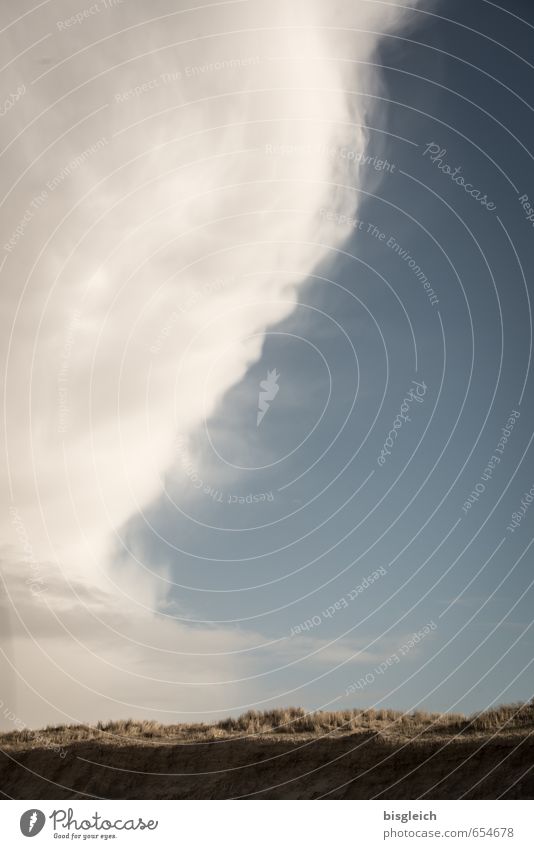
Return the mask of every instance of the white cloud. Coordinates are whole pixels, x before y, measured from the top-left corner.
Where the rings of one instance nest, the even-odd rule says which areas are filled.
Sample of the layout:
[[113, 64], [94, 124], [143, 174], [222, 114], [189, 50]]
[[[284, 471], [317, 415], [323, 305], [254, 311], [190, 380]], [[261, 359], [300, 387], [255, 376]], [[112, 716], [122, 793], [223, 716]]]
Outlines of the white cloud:
[[[10, 66], [12, 88], [24, 81], [28, 89], [8, 116], [12, 136], [22, 133], [4, 155], [9, 193], [4, 205], [2, 286], [7, 307], [2, 316], [2, 336], [10, 342], [6, 376], [6, 449], [9, 460], [9, 486], [5, 488], [3, 516], [13, 503], [37, 563], [59, 562], [66, 578], [111, 593], [105, 559], [122, 524], [158, 494], [176, 433], [192, 434], [260, 354], [265, 328], [292, 312], [299, 285], [328, 252], [327, 245], [339, 246], [349, 230], [319, 214], [321, 207], [353, 215], [357, 201], [357, 176], [346, 159], [324, 153], [341, 145], [360, 150], [365, 144], [366, 103], [356, 92], [375, 85], [364, 65], [335, 61], [338, 57], [369, 60], [379, 39], [370, 33], [398, 25], [402, 4], [361, 2], [242, 3], [171, 15], [192, 4], [162, 2], [150, 3], [150, 16], [168, 18], [138, 27], [139, 7], [124, 2], [115, 12], [103, 11], [65, 30], [55, 22], [73, 14], [69, 2], [46, 7], [25, 20], [25, 38], [11, 30], [12, 55], [50, 29], [55, 34]], [[182, 639], [205, 646], [226, 645], [223, 631], [200, 633], [165, 623], [164, 640]], [[157, 601], [158, 587], [149, 581], [123, 587], [149, 607]], [[1, 528], [3, 540], [21, 549], [21, 535], [8, 518]], [[155, 640], [156, 623], [137, 612], [139, 630]], [[268, 145], [297, 145], [300, 155], [271, 155]], [[111, 688], [114, 676], [97, 663], [93, 673]], [[39, 637], [56, 650], [59, 666], [71, 664], [50, 637]], [[91, 678], [90, 664], [72, 673]], [[137, 678], [131, 681], [132, 695], [145, 685]], [[12, 0], [4, 5], [14, 17], [19, 5]], [[213, 661], [204, 659], [201, 667], [209, 676]], [[42, 109], [46, 114], [24, 130]], [[232, 654], [227, 667], [240, 668]], [[242, 644], [232, 633], [228, 645]]]

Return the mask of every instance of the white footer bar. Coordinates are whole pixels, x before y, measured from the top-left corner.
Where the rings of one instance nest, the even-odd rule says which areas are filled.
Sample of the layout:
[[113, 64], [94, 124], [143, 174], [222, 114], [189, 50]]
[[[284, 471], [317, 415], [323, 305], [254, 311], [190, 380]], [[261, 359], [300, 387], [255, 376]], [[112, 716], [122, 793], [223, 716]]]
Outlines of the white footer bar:
[[[0, 823], [1, 845], [6, 847], [33, 846], [89, 845], [166, 847], [196, 849], [289, 849], [300, 847], [307, 849], [371, 849], [388, 846], [439, 847], [508, 847], [512, 849], [532, 849], [534, 845], [531, 801], [260, 801], [172, 801], [148, 800], [88, 801], [38, 800], [34, 801], [4, 801], [0, 803]], [[27, 843], [35, 836], [35, 844]]]

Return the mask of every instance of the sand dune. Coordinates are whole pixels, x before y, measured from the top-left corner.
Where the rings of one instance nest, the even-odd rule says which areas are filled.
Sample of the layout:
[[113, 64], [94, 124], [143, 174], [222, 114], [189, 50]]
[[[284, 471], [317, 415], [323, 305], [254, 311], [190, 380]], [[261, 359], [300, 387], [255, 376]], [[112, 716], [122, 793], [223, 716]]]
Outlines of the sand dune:
[[153, 722], [124, 721], [90, 726], [65, 726], [36, 732], [26, 730], [1, 736], [0, 783], [5, 796], [16, 798], [76, 798], [233, 799], [237, 798], [298, 799], [414, 799], [419, 798], [452, 799], [534, 798], [534, 709], [532, 705], [510, 705], [470, 717], [421, 713], [407, 715], [391, 711], [349, 711], [309, 714], [294, 708], [263, 713], [253, 712], [213, 725], [185, 725], [163, 726]]

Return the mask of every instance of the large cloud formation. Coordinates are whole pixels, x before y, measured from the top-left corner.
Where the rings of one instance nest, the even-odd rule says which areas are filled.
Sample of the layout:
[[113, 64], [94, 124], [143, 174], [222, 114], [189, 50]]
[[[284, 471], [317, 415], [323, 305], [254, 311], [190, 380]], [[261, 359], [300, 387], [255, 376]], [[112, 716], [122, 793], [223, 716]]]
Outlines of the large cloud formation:
[[[19, 662], [33, 691], [24, 685], [19, 711], [28, 723], [132, 713], [132, 703], [158, 716], [158, 697], [146, 705], [146, 651], [153, 677], [206, 685], [222, 665], [211, 649], [225, 650], [224, 679], [241, 680], [255, 665], [239, 653], [262, 642], [261, 634], [194, 630], [150, 619], [158, 588], [149, 580], [120, 588], [109, 579], [108, 559], [118, 528], [161, 491], [163, 473], [172, 462], [175, 434], [192, 434], [260, 354], [264, 330], [293, 311], [300, 282], [347, 236], [358, 202], [358, 173], [342, 150], [362, 151], [366, 146], [367, 97], [379, 83], [369, 64], [381, 34], [403, 24], [407, 3], [260, 0], [214, 4], [98, 2], [74, 13], [68, 0], [41, 4], [31, 13], [10, 0], [2, 7], [6, 61], [4, 89], [14, 94], [1, 119], [8, 135], [2, 154], [2, 289], [6, 305], [1, 317], [5, 379], [5, 445], [9, 481], [3, 492], [4, 581], [14, 591], [4, 600], [16, 629], [8, 661]], [[236, 694], [184, 687], [179, 703], [184, 710], [223, 709], [253, 699], [253, 685]], [[43, 604], [55, 619], [62, 638], [39, 632]], [[120, 608], [121, 591], [128, 597], [129, 623], [99, 613]], [[192, 663], [172, 651], [177, 641], [205, 656]], [[99, 693], [79, 718], [87, 688]], [[160, 656], [157, 664], [152, 657], [151, 626]], [[20, 605], [20, 586], [27, 586], [27, 599]], [[126, 670], [122, 677], [108, 672], [118, 666]], [[46, 700], [38, 695], [46, 680]]]

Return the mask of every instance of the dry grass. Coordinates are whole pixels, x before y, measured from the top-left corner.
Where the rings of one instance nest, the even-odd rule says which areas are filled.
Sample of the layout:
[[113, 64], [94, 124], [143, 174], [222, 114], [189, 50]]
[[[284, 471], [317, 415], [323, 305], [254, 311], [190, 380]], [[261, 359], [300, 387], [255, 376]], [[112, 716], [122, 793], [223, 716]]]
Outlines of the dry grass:
[[291, 707], [266, 711], [249, 711], [238, 717], [229, 717], [214, 724], [186, 724], [164, 725], [154, 721], [126, 720], [99, 722], [95, 725], [66, 725], [51, 727], [38, 731], [26, 729], [0, 735], [0, 747], [34, 748], [52, 746], [63, 746], [89, 740], [116, 743], [123, 741], [156, 742], [171, 742], [175, 740], [189, 742], [246, 737], [289, 735], [319, 736], [324, 735], [338, 736], [349, 733], [374, 732], [393, 737], [440, 736], [523, 732], [530, 728], [534, 729], [534, 701], [529, 704], [519, 703], [499, 706], [470, 716], [457, 713], [442, 714], [419, 711], [408, 713], [386, 709], [374, 709], [306, 712], [303, 708]]

